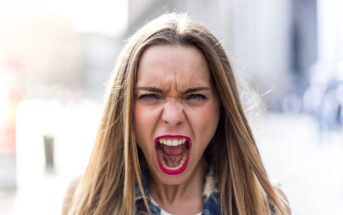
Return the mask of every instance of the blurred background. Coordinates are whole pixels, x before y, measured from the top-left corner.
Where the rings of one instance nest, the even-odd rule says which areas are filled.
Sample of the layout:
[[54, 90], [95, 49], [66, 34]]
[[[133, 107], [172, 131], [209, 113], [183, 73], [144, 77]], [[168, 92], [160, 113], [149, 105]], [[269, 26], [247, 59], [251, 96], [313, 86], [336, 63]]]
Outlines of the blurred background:
[[[238, 79], [247, 80], [260, 96], [266, 109], [257, 117], [250, 119], [264, 163], [273, 183], [280, 186], [288, 196], [293, 213], [301, 215], [343, 214], [343, 24], [343, 0], [197, 0], [123, 0], [119, 1], [103, 0], [94, 1], [86, 0], [0, 0], [0, 215], [43, 214], [60, 214], [64, 194], [69, 182], [81, 174], [85, 167], [93, 144], [103, 108], [105, 85], [126, 38], [148, 21], [165, 12], [185, 12], [211, 30], [222, 43], [233, 65]], [[241, 90], [243, 102], [249, 95], [243, 83]]]

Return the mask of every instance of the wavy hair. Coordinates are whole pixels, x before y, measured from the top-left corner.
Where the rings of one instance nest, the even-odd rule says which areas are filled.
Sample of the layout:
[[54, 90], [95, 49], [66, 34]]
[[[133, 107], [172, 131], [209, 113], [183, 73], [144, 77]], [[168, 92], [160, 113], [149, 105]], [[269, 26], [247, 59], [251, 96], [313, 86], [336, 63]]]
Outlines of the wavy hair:
[[203, 26], [192, 21], [186, 14], [166, 14], [152, 21], [136, 32], [127, 42], [118, 60], [109, 84], [109, 90], [105, 107], [93, 150], [87, 167], [74, 193], [69, 215], [91, 214], [95, 215], [112, 214], [121, 215], [134, 214], [135, 204], [135, 186], [137, 182], [143, 195], [144, 201], [148, 211], [147, 199], [142, 188], [140, 172], [142, 156], [136, 144], [133, 123], [134, 92], [139, 61], [144, 51], [150, 46], [171, 45], [194, 46], [202, 53], [206, 60], [221, 104], [220, 120], [214, 137], [205, 152], [205, 158], [211, 159], [217, 179], [220, 193], [222, 215], [263, 215], [272, 213], [271, 202], [278, 214], [287, 214], [287, 203], [280, 193], [271, 185], [264, 167], [253, 136], [241, 104], [233, 72], [227, 56], [222, 46], [214, 36]]

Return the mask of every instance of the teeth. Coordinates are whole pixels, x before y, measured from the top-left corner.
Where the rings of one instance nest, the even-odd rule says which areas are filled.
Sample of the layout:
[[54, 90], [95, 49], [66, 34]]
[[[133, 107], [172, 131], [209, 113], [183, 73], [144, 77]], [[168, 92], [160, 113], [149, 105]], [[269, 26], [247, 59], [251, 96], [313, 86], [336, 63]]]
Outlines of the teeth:
[[159, 138], [159, 143], [170, 146], [178, 146], [185, 143], [188, 140], [185, 138], [175, 139], [161, 138], [160, 140]]

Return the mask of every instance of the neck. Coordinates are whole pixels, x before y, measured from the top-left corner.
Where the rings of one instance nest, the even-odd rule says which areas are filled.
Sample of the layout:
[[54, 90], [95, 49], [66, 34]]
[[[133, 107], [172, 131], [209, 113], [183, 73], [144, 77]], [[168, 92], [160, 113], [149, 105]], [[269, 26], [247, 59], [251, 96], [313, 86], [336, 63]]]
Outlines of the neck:
[[164, 209], [175, 214], [180, 214], [175, 211], [182, 208], [180, 206], [186, 203], [189, 209], [189, 205], [198, 205], [194, 210], [194, 214], [202, 210], [202, 199], [201, 199], [206, 171], [207, 169], [207, 163], [203, 157], [194, 171], [183, 183], [179, 184], [172, 184], [174, 185], [165, 184], [152, 176], [149, 181], [149, 193], [156, 202]]

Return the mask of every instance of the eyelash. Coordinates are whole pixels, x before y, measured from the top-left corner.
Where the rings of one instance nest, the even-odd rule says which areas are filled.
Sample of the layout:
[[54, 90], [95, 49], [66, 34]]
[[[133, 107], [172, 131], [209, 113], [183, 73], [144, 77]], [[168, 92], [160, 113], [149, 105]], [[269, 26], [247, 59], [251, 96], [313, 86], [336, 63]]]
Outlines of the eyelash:
[[147, 100], [160, 99], [160, 97], [155, 94], [144, 94], [140, 96], [139, 95], [139, 99]]
[[188, 96], [187, 95], [186, 100], [188, 100], [192, 99], [197, 100], [205, 100], [206, 98], [207, 97], [201, 94], [192, 94]]
[[[184, 99], [189, 100], [206, 100], [206, 96], [205, 96], [201, 94], [193, 94], [189, 95]], [[154, 94], [144, 94], [140, 96], [139, 95], [139, 99], [146, 100], [161, 99], [160, 98], [158, 95]]]

